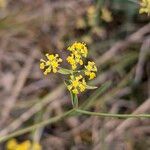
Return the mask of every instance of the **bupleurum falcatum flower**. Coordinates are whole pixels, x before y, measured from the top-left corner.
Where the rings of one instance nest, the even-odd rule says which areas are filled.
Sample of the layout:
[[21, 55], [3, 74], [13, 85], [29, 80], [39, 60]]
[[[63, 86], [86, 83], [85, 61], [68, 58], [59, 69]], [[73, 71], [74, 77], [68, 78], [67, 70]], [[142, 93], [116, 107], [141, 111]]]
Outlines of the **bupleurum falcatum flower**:
[[71, 51], [73, 53], [71, 54], [77, 55], [83, 57], [87, 57], [88, 51], [88, 50], [85, 43], [77, 42], [75, 42], [75, 43], [70, 46], [69, 46], [67, 50]]
[[31, 141], [27, 140], [21, 143], [19, 143], [15, 140], [17, 139], [13, 139], [9, 140], [6, 144], [6, 150], [31, 150], [29, 149], [36, 150], [42, 150], [42, 146], [38, 143], [33, 142], [33, 144]]
[[150, 0], [141, 0], [140, 5], [141, 7], [139, 11], [140, 15], [142, 13], [148, 13], [146, 14], [150, 15]]
[[70, 46], [69, 46], [67, 50], [69, 50], [71, 53], [71, 55], [67, 57], [67, 60], [70, 65], [71, 65], [73, 71], [74, 70], [76, 69], [78, 64], [81, 65], [83, 65], [83, 58], [86, 58], [87, 56], [88, 50], [85, 43], [75, 42], [75, 43]]
[[47, 60], [45, 60], [41, 59], [40, 62], [41, 62], [40, 65], [40, 69], [46, 70], [44, 72], [45, 76], [46, 75], [51, 72], [55, 73], [59, 70], [58, 69], [60, 62], [62, 62], [62, 59], [58, 57], [60, 56], [58, 54], [52, 55], [54, 54], [46, 54]]
[[[89, 79], [90, 80], [96, 77], [97, 68], [94, 62], [89, 60], [87, 65], [85, 65], [84, 64], [84, 60], [87, 57], [88, 53], [88, 49], [85, 43], [75, 42], [75, 43], [68, 47], [67, 49], [70, 53], [66, 60], [71, 66], [71, 69], [66, 69], [59, 66], [62, 61], [58, 54], [52, 55], [54, 54], [46, 54], [47, 60], [40, 59], [40, 67], [43, 71], [44, 69], [44, 74], [46, 75], [52, 72], [55, 73], [57, 72], [62, 74], [69, 75], [68, 80], [65, 82], [69, 91], [76, 95], [86, 90], [87, 89], [92, 89], [96, 88], [88, 85], [87, 84], [87, 80], [85, 79]], [[81, 66], [82, 66], [84, 65], [84, 67], [81, 68], [85, 68], [80, 70], [79, 70]], [[85, 77], [88, 76], [88, 78]]]
[[85, 67], [85, 75], [88, 76], [89, 76], [89, 80], [90, 80], [96, 77], [97, 68], [95, 64], [95, 62], [88, 61], [88, 65], [86, 66]]
[[87, 85], [86, 84], [85, 80], [82, 76], [82, 75], [77, 76], [71, 75], [70, 77], [70, 81], [69, 79], [70, 83], [67, 87], [69, 91], [71, 91], [75, 94], [79, 94], [81, 92], [85, 91]]

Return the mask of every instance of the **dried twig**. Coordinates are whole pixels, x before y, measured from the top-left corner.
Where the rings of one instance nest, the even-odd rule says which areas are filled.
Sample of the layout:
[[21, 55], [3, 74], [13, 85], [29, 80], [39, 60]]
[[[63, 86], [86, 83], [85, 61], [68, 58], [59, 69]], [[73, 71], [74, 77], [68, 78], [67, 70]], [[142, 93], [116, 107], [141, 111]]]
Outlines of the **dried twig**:
[[[141, 120], [137, 119], [129, 118], [127, 119], [120, 124], [115, 130], [106, 137], [106, 142], [110, 142], [116, 137], [123, 135], [124, 132], [129, 128], [135, 126], [135, 124], [136, 124]], [[132, 114], [136, 114], [148, 112], [150, 109], [150, 98], [147, 100], [135, 110]]]
[[149, 37], [145, 39], [142, 45], [141, 50], [139, 56], [139, 60], [137, 64], [135, 76], [135, 80], [134, 78], [135, 83], [139, 83], [141, 81], [144, 69], [143, 71], [144, 67], [144, 65], [147, 58], [150, 53], [150, 37]]
[[29, 57], [26, 61], [24, 68], [23, 68], [18, 76], [16, 83], [13, 88], [12, 91], [11, 95], [8, 97], [4, 105], [4, 109], [2, 110], [2, 114], [1, 119], [2, 117], [0, 124], [2, 126], [8, 118], [10, 113], [10, 112], [14, 106], [16, 102], [17, 98], [18, 97], [25, 82], [32, 66], [35, 56], [36, 58], [37, 53], [36, 52], [38, 51], [32, 51], [31, 57]]
[[109, 60], [119, 52], [117, 51], [123, 50], [128, 47], [131, 43], [135, 43], [140, 41], [144, 38], [145, 34], [146, 34], [150, 33], [150, 23], [141, 28], [137, 31], [128, 37], [123, 41], [120, 41], [118, 42], [113, 46], [105, 53], [97, 60], [96, 64], [99, 65], [103, 64], [104, 63]]
[[18, 118], [8, 125], [5, 129], [1, 130], [0, 135], [0, 136], [4, 136], [4, 135], [8, 134], [8, 133], [13, 131], [21, 126], [23, 122], [25, 122], [27, 120], [33, 115], [45, 106], [51, 101], [54, 100], [63, 93], [64, 89], [62, 85], [61, 85], [52, 92], [43, 98], [43, 100], [37, 103], [28, 110], [25, 112]]

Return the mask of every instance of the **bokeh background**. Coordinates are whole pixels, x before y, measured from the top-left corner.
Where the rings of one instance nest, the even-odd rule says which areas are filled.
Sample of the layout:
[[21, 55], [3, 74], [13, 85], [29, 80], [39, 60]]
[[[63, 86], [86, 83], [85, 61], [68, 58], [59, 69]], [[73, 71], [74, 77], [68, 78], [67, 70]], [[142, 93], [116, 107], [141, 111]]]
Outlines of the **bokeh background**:
[[[150, 31], [150, 17], [146, 14], [139, 14], [139, 1], [129, 0], [0, 0], [0, 137], [6, 136], [13, 132], [46, 120], [54, 116], [60, 115], [72, 108], [70, 97], [63, 82], [64, 76], [57, 74], [51, 74], [45, 77], [39, 67], [39, 61], [47, 53], [58, 53], [61, 57], [65, 58], [67, 54], [65, 50], [69, 45], [76, 41], [85, 42], [89, 50], [89, 55], [88, 59], [95, 61], [98, 68], [97, 78], [90, 83], [99, 89], [87, 91], [79, 95], [79, 104], [82, 109], [96, 112], [119, 113], [150, 113]], [[148, 150], [150, 147], [150, 119], [123, 119], [107, 118], [92, 116], [79, 115], [67, 117], [59, 121], [33, 130], [15, 137], [19, 143], [27, 140], [36, 141], [42, 145], [43, 150], [139, 150]], [[0, 143], [0, 150], [5, 150], [6, 141]]]

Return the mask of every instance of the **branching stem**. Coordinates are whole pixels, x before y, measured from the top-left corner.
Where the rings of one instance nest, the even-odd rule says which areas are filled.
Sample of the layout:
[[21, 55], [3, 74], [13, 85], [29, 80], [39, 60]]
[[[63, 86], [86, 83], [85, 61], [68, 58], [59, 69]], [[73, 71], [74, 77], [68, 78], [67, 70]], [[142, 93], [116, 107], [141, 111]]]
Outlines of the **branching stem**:
[[82, 110], [77, 108], [73, 108], [75, 109], [72, 109], [68, 111], [61, 115], [51, 118], [47, 120], [33, 125], [23, 129], [21, 129], [10, 134], [2, 137], [0, 137], [0, 143], [1, 143], [11, 138], [16, 137], [23, 134], [31, 131], [37, 128], [45, 126], [51, 123], [54, 123], [68, 116], [69, 115], [73, 114], [74, 115], [78, 115], [75, 112], [82, 114], [89, 115], [104, 117], [117, 118], [139, 118], [137, 119], [144, 118], [150, 118], [150, 114], [117, 114], [103, 113], [93, 112]]
[[99, 116], [104, 117], [110, 117], [113, 118], [111, 117], [116, 118], [150, 118], [150, 114], [116, 114], [104, 113], [92, 112], [79, 109], [74, 110], [79, 113], [81, 113], [87, 115]]

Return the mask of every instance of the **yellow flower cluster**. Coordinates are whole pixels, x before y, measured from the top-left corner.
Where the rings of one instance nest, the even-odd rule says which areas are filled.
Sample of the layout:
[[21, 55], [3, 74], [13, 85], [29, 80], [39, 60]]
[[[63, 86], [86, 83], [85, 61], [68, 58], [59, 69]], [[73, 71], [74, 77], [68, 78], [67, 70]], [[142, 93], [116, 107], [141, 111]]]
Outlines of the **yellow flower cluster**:
[[62, 60], [59, 56], [58, 54], [52, 55], [54, 54], [46, 54], [47, 60], [40, 59], [40, 69], [44, 70], [44, 74], [46, 75], [51, 72], [55, 73], [58, 72], [64, 74], [71, 74], [67, 85], [68, 90], [75, 94], [79, 94], [81, 92], [85, 91], [86, 88], [89, 87], [86, 83], [86, 81], [84, 77], [82, 76], [88, 76], [89, 80], [90, 80], [96, 77], [97, 68], [94, 62], [90, 61], [88, 61], [88, 64], [84, 66], [84, 69], [79, 71], [77, 68], [80, 64], [81, 67], [84, 63], [83, 64], [83, 59], [87, 57], [88, 53], [88, 50], [85, 43], [75, 42], [70, 46], [66, 49], [71, 52], [70, 53], [66, 60], [71, 66], [71, 70], [59, 67], [60, 63]]
[[62, 62], [62, 59], [58, 57], [60, 56], [58, 54], [52, 55], [54, 54], [46, 54], [47, 60], [40, 59], [42, 60], [39, 61], [41, 61], [40, 65], [40, 69], [46, 70], [44, 72], [45, 76], [46, 75], [51, 72], [56, 73], [58, 71], [59, 63]]
[[6, 150], [42, 150], [42, 148], [40, 144], [38, 143], [32, 143], [28, 140], [24, 141], [25, 142], [19, 143], [15, 140], [17, 139], [11, 139], [11, 140], [7, 142], [6, 146]]
[[75, 42], [73, 45], [69, 46], [67, 50], [69, 50], [71, 53], [71, 55], [67, 57], [67, 60], [70, 65], [71, 63], [72, 69], [73, 70], [75, 70], [76, 69], [78, 64], [83, 65], [83, 61], [82, 58], [85, 57], [86, 59], [88, 51], [88, 50], [86, 46], [86, 44], [78, 42]]
[[72, 52], [72, 54], [80, 56], [87, 57], [88, 50], [85, 43], [75, 42], [75, 43], [68, 47], [68, 50]]
[[87, 85], [86, 84], [85, 80], [82, 76], [82, 75], [77, 76], [71, 75], [70, 78], [70, 85], [67, 86], [69, 90], [73, 92], [75, 94], [79, 94], [79, 92], [83, 92], [86, 88]]
[[139, 13], [148, 13], [146, 14], [150, 15], [150, 0], [141, 0], [140, 4], [141, 6], [140, 11], [139, 9]]
[[[67, 58], [68, 63], [71, 65], [72, 70], [76, 71], [78, 63], [79, 65], [83, 65], [83, 58], [86, 58], [88, 54], [88, 50], [86, 46], [86, 44], [78, 42], [75, 42], [74, 44], [69, 47], [68, 46], [68, 50], [72, 53]], [[75, 94], [79, 94], [81, 92], [86, 91], [84, 90], [88, 87], [87, 86], [85, 79], [82, 74], [78, 74], [76, 75], [74, 74], [70, 76], [70, 81], [69, 79], [70, 84], [67, 86], [68, 90], [72, 91]], [[94, 62], [89, 61], [87, 67], [86, 65], [84, 66], [85, 68], [83, 71], [86, 76], [90, 76], [89, 77], [90, 80], [96, 77], [97, 68]]]
[[89, 80], [90, 80], [96, 77], [96, 74], [95, 73], [97, 72], [97, 68], [94, 62], [88, 61], [88, 65], [86, 66], [85, 67], [85, 75], [88, 76], [89, 76]]

